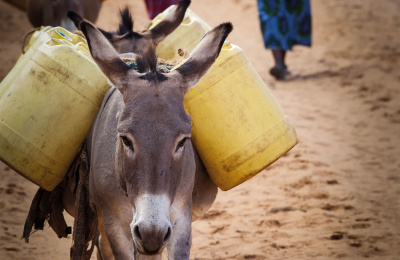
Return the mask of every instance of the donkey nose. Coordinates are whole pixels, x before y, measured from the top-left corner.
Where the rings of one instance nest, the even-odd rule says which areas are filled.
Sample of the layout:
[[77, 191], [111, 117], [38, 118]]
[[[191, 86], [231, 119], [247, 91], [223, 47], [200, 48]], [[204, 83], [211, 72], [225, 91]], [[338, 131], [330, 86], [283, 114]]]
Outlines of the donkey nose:
[[152, 254], [159, 253], [160, 249], [163, 248], [171, 236], [172, 229], [170, 224], [158, 225], [147, 224], [143, 222], [139, 222], [134, 225], [133, 230], [134, 240], [140, 244], [143, 248], [143, 253]]

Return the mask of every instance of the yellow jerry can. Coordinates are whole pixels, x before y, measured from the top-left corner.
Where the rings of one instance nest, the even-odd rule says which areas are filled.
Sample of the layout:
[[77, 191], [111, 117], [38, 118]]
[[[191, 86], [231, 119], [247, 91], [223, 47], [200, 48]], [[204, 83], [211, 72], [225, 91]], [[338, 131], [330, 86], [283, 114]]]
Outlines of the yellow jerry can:
[[29, 40], [27, 46], [24, 46], [24, 52], [31, 48], [35, 50], [42, 44], [49, 41], [49, 40], [54, 39], [64, 41], [63, 43], [69, 45], [77, 45], [82, 44], [88, 50], [87, 44], [85, 39], [80, 36], [80, 35], [72, 33], [62, 27], [42, 26], [40, 30], [36, 30], [32, 35]]
[[[192, 119], [192, 140], [212, 180], [223, 190], [228, 190], [246, 181], [267, 167], [297, 144], [298, 140], [294, 127], [287, 116], [276, 101], [241, 49], [226, 41], [217, 60], [210, 70], [195, 87], [188, 91], [185, 97], [184, 105], [186, 110]], [[204, 36], [212, 28], [194, 13], [188, 9], [181, 25], [162, 42], [157, 47], [158, 56], [167, 60], [179, 58], [177, 49], [182, 48], [190, 53]], [[174, 7], [170, 7], [158, 16], [153, 19], [150, 29], [160, 22]]]
[[[80, 36], [72, 33], [65, 29], [61, 27], [42, 26], [39, 30], [34, 31], [27, 44], [24, 48], [24, 54], [20, 56], [13, 68], [11, 72], [2, 80], [2, 85], [8, 85], [19, 75], [19, 71], [23, 69], [27, 62], [40, 46], [44, 43], [49, 42], [53, 40], [50, 45], [56, 44], [56, 41], [61, 41], [61, 44], [74, 45], [81, 50], [81, 54], [88, 56], [91, 60], [90, 52], [87, 45], [86, 40]], [[1, 94], [1, 88], [0, 91]]]
[[297, 135], [292, 124], [272, 95], [241, 49], [226, 41], [216, 62], [196, 86], [189, 90], [185, 97], [184, 104], [185, 108], [192, 120], [192, 140], [212, 180], [223, 190], [228, 190], [246, 181], [267, 167], [298, 143]]
[[[181, 58], [178, 53], [178, 49], [182, 48], [189, 54], [197, 45], [206, 32], [210, 31], [212, 28], [207, 24], [191, 10], [187, 9], [183, 20], [181, 24], [157, 46], [156, 51], [158, 57], [167, 60], [173, 60]], [[151, 22], [148, 29], [151, 29], [161, 22], [174, 7], [174, 5], [172, 5], [163, 12], [156, 16]]]
[[63, 178], [76, 155], [77, 150], [87, 134], [92, 122], [100, 107], [105, 94], [110, 87], [106, 78], [91, 58], [87, 45], [86, 40], [59, 27], [45, 27], [31, 39], [26, 53], [20, 58], [15, 66], [0, 84], [0, 159], [23, 176], [47, 190], [52, 190]]

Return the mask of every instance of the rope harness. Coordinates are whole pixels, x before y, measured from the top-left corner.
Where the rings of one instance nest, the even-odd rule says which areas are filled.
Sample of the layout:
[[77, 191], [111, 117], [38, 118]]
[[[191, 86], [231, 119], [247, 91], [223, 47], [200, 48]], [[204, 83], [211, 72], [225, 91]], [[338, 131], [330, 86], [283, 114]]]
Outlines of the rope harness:
[[66, 237], [71, 233], [71, 227], [68, 227], [63, 216], [64, 207], [62, 201], [62, 196], [63, 192], [72, 192], [75, 196], [75, 210], [73, 235], [72, 237], [73, 243], [71, 247], [70, 256], [72, 260], [89, 260], [94, 250], [94, 246], [97, 242], [98, 232], [98, 220], [94, 203], [91, 200], [89, 193], [89, 172], [90, 166], [88, 157], [86, 140], [81, 146], [79, 151], [67, 174], [61, 183], [53, 190], [49, 191], [39, 188], [33, 199], [25, 224], [22, 238], [28, 243], [33, 227], [35, 230], [43, 230], [46, 219], [59, 238]]

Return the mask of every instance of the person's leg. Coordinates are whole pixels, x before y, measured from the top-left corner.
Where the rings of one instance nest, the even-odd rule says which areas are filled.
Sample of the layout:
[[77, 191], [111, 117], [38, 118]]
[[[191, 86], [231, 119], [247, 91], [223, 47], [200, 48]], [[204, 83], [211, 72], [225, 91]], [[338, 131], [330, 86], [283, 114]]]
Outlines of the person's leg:
[[274, 76], [276, 79], [281, 80], [285, 78], [289, 73], [286, 66], [285, 61], [286, 51], [282, 49], [273, 49], [272, 52], [274, 58], [275, 64], [275, 66], [270, 70], [270, 74]]
[[285, 62], [285, 59], [287, 51], [285, 50], [281, 50], [283, 57], [283, 64], [286, 70], [287, 70], [287, 66]]
[[286, 67], [285, 62], [285, 56], [286, 52], [285, 50], [277, 49], [273, 49], [272, 51], [275, 62], [275, 66], [277, 67], [284, 68]]

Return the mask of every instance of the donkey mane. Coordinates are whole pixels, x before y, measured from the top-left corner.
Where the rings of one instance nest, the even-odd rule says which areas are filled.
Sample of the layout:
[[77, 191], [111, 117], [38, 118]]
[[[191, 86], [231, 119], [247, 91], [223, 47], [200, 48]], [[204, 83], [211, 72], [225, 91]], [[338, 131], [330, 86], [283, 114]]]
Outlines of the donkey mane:
[[152, 41], [150, 43], [146, 49], [141, 55], [137, 55], [136, 61], [138, 68], [138, 72], [142, 73], [149, 72], [153, 72], [153, 73], [157, 72], [157, 61], [156, 50], [155, 46]]
[[121, 21], [119, 25], [119, 28], [117, 32], [119, 35], [123, 35], [129, 32], [132, 32], [134, 23], [133, 20], [130, 10], [126, 7], [122, 10], [120, 10]]

